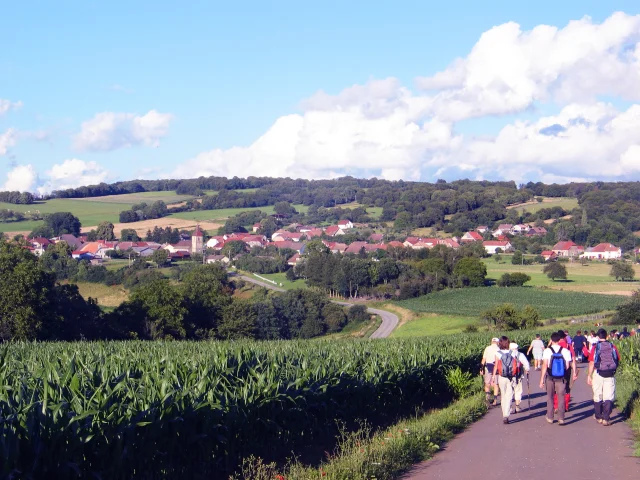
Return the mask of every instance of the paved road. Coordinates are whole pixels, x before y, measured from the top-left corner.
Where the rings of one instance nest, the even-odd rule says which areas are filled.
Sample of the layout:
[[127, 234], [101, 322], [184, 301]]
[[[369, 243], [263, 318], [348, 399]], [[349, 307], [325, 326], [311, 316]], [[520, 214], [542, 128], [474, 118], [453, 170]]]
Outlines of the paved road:
[[[383, 321], [380, 326], [369, 338], [387, 338], [397, 326], [399, 322], [399, 318], [394, 314], [383, 310], [368, 308], [368, 312], [371, 314], [379, 315]], [[243, 275], [239, 275], [239, 277], [246, 281], [275, 291], [284, 292], [285, 290], [267, 282], [262, 281], [258, 279]], [[335, 301], [334, 303], [350, 307], [355, 305], [351, 303]]]
[[[640, 459], [632, 456], [632, 432], [617, 412], [613, 419], [615, 423], [607, 428], [599, 424], [593, 418], [591, 391], [586, 382], [586, 365], [582, 365], [573, 391], [571, 407], [566, 417], [567, 425], [549, 424], [544, 419], [546, 408], [546, 394], [539, 389], [540, 372], [532, 372], [531, 381], [532, 409], [511, 416], [512, 423], [503, 426], [500, 408], [494, 408], [482, 419], [452, 440], [445, 448], [432, 459], [417, 466], [407, 475], [401, 478], [418, 480], [486, 478], [517, 480], [527, 480], [541, 478], [554, 478], [588, 480], [613, 480], [640, 479]], [[527, 407], [526, 395], [522, 403]]]

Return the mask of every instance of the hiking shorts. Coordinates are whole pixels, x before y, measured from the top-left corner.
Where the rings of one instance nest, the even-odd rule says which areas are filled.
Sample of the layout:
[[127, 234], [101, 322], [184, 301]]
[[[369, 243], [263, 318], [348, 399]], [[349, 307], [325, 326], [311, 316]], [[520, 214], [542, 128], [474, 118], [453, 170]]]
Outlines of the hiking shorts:
[[484, 373], [484, 384], [487, 385], [491, 385], [492, 373], [491, 374], [485, 366]]
[[543, 355], [543, 351], [539, 350], [533, 350], [533, 354], [534, 360], [542, 360]]

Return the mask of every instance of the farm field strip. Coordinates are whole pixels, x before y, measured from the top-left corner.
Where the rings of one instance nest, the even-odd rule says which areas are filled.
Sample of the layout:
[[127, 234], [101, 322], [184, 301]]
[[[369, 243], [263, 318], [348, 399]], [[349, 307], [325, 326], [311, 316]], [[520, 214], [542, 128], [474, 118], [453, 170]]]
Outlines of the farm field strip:
[[560, 207], [567, 211], [569, 211], [578, 207], [578, 201], [576, 198], [568, 197], [545, 197], [542, 203], [535, 201], [535, 200], [524, 204], [512, 205], [507, 207], [507, 209], [516, 209], [523, 212], [537, 213], [539, 210], [549, 208]]
[[[0, 475], [13, 471], [31, 472], [37, 478], [45, 467], [51, 477], [67, 477], [77, 470], [110, 478], [112, 472], [128, 478], [135, 471], [145, 471], [150, 477], [213, 474], [232, 471], [243, 457], [253, 454], [268, 458], [279, 458], [314, 441], [331, 442], [336, 434], [336, 422], [363, 418], [374, 423], [414, 414], [416, 406], [428, 409], [444, 405], [453, 398], [444, 374], [447, 366], [459, 366], [465, 371], [475, 370], [477, 353], [486, 340], [486, 336], [443, 341], [437, 338], [415, 340], [367, 341], [187, 342], [131, 342], [88, 343], [10, 344], [0, 345], [0, 415], [3, 419]], [[37, 451], [39, 462], [33, 463]]]
[[507, 288], [493, 287], [471, 288], [446, 290], [416, 298], [397, 302], [401, 306], [414, 311], [456, 316], [477, 318], [485, 311], [499, 304], [510, 303], [519, 308], [530, 305], [538, 309], [543, 319], [587, 314], [613, 310], [618, 305], [624, 302], [624, 297], [611, 295], [597, 295], [579, 292], [547, 290], [531, 287], [511, 287]]

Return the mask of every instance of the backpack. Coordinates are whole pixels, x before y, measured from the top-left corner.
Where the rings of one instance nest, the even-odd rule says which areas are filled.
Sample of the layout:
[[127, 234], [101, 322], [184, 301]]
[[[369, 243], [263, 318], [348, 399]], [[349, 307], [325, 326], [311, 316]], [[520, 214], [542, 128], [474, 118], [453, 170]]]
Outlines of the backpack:
[[561, 348], [556, 352], [552, 351], [550, 362], [550, 376], [554, 379], [564, 379], [566, 372], [566, 363], [565, 359], [562, 354], [563, 347], [559, 347]]
[[502, 368], [500, 374], [503, 377], [510, 379], [518, 378], [520, 376], [522, 369], [522, 364], [518, 358], [513, 356], [510, 351], [502, 354], [501, 358], [501, 362]]
[[611, 342], [600, 342], [596, 345], [596, 349], [594, 359], [594, 364], [600, 376], [607, 378], [614, 376], [617, 369], [619, 360], [618, 355], [616, 350]]

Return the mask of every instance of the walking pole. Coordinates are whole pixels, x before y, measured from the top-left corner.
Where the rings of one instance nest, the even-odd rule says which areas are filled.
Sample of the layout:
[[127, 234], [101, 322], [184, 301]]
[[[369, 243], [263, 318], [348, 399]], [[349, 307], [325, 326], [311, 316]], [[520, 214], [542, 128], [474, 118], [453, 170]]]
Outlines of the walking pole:
[[529, 412], [531, 408], [530, 393], [530, 385], [529, 376], [529, 372], [527, 372], [527, 377], [528, 395], [528, 408]]

